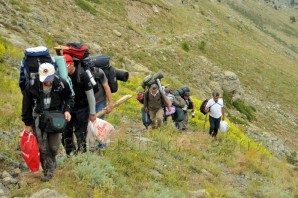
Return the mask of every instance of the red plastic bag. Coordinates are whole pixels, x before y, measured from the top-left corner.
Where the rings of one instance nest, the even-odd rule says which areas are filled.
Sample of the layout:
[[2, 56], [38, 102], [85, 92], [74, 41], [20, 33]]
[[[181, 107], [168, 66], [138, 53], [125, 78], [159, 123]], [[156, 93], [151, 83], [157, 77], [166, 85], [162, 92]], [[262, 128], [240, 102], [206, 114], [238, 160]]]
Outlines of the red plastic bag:
[[25, 130], [24, 131], [20, 133], [21, 138], [20, 143], [20, 147], [22, 152], [22, 156], [30, 170], [33, 172], [37, 172], [39, 170], [40, 162], [40, 156], [38, 144], [36, 137], [31, 133], [28, 134]]

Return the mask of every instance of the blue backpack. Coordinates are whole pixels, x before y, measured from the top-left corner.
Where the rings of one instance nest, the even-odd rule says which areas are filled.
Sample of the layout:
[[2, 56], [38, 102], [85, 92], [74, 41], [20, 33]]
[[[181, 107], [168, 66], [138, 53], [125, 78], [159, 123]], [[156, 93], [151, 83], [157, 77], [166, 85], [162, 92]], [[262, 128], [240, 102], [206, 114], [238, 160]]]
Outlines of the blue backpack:
[[46, 47], [42, 46], [37, 46], [39, 47], [34, 47], [25, 49], [24, 55], [25, 55], [21, 63], [20, 73], [19, 86], [22, 92], [23, 93], [28, 83], [32, 86], [36, 77], [38, 73], [39, 67], [42, 63], [50, 63], [54, 65], [56, 69], [56, 67], [48, 49]]

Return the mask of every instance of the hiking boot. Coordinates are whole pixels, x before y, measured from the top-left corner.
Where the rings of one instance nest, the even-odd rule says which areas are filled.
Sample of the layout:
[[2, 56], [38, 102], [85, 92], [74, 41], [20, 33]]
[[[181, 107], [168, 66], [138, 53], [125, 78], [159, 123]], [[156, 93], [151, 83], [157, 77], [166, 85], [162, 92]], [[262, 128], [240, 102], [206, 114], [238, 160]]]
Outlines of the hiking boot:
[[106, 146], [107, 145], [103, 143], [99, 143], [98, 147], [100, 151], [101, 150], [105, 150]]
[[41, 179], [42, 182], [46, 182], [50, 180], [51, 178], [52, 180], [53, 174], [54, 173], [48, 173], [50, 172], [46, 173], [45, 173], [43, 177]]

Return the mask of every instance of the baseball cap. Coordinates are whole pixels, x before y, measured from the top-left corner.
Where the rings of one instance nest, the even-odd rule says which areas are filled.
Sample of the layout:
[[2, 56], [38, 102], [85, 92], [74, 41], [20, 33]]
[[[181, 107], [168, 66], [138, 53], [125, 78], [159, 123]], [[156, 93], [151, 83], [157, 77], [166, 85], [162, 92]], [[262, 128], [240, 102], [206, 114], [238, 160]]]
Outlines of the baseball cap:
[[39, 79], [42, 83], [43, 82], [53, 81], [55, 73], [55, 69], [53, 65], [49, 63], [44, 63], [39, 66]]
[[65, 58], [66, 63], [73, 63], [74, 62], [72, 57], [68, 54], [65, 54], [63, 55]]

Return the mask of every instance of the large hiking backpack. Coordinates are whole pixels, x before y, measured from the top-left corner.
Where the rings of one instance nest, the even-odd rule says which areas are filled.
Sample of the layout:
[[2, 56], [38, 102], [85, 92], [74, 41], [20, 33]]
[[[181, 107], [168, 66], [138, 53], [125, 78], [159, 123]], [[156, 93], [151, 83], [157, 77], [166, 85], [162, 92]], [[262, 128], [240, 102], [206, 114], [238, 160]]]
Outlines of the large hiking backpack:
[[160, 72], [158, 72], [153, 75], [146, 76], [143, 80], [141, 84], [142, 88], [145, 89], [147, 88], [145, 87], [151, 87], [149, 86], [155, 83], [157, 83], [157, 79], [161, 79], [163, 78], [163, 74]]
[[90, 55], [88, 47], [84, 44], [80, 43], [67, 43], [64, 45], [68, 48], [63, 49], [63, 54], [68, 54], [78, 59], [84, 59], [86, 58]]
[[[89, 68], [93, 70], [93, 71], [97, 71], [96, 70], [95, 68], [99, 68], [103, 70], [108, 80], [108, 83], [110, 87], [112, 93], [113, 93], [117, 92], [118, 88], [118, 86], [116, 72], [115, 68], [110, 65], [110, 57], [108, 56], [102, 55], [99, 55], [95, 56], [90, 56], [87, 65], [88, 63]], [[128, 80], [128, 77], [127, 78]]]
[[24, 57], [21, 63], [20, 75], [19, 84], [21, 90], [23, 93], [25, 89], [28, 82], [32, 86], [36, 77], [38, 73], [39, 67], [42, 63], [50, 63], [54, 65], [56, 70], [56, 67], [52, 58], [50, 55], [49, 51], [46, 47], [42, 46], [37, 46], [39, 47], [34, 47], [25, 49], [24, 53]]
[[182, 97], [183, 96], [185, 92], [190, 92], [190, 89], [187, 87], [183, 87], [177, 90], [176, 91], [174, 94], [176, 96], [180, 95]]
[[209, 112], [207, 112], [205, 110], [205, 108], [207, 104], [208, 100], [209, 99], [207, 99], [203, 101], [200, 106], [200, 112], [205, 115]]

